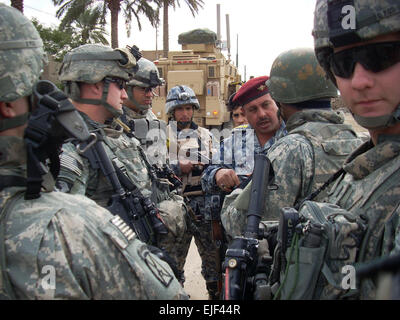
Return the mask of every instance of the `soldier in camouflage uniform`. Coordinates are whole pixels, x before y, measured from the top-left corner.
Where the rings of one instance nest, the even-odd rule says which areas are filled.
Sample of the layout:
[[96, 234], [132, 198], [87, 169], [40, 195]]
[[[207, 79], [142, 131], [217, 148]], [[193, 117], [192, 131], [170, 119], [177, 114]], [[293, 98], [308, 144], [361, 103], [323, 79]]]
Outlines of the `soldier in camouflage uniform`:
[[[400, 250], [400, 139], [400, 92], [399, 88], [400, 78], [400, 2], [396, 0], [374, 1], [370, 0], [336, 1], [318, 0], [316, 4], [313, 34], [317, 59], [339, 89], [343, 100], [353, 114], [355, 121], [369, 131], [371, 140], [360, 146], [348, 159], [344, 165], [344, 174], [336, 180], [326, 199], [330, 203], [336, 204], [356, 215], [363, 215], [367, 221], [367, 229], [362, 240], [356, 259], [357, 263], [369, 261], [379, 256], [389, 255]], [[363, 280], [357, 288], [356, 298], [365, 299], [372, 299], [376, 297], [376, 278]], [[325, 297], [337, 297], [338, 291], [327, 283], [323, 292]], [[339, 291], [339, 298], [344, 296], [345, 290]], [[341, 12], [349, 12], [349, 5], [352, 9], [348, 15]]]
[[[129, 137], [124, 134], [122, 128], [115, 128], [105, 122], [111, 117], [116, 118], [122, 114], [122, 103], [127, 97], [124, 83], [130, 79], [128, 71], [132, 70], [133, 65], [121, 65], [119, 58], [120, 49], [115, 50], [101, 45], [84, 45], [72, 50], [66, 55], [60, 70], [60, 79], [65, 85], [65, 90], [84, 119], [90, 130], [101, 136], [106, 153], [128, 180], [132, 184], [138, 188], [145, 197], [149, 197], [158, 208], [164, 222], [168, 229], [168, 234], [158, 234], [157, 246], [165, 250], [176, 262], [181, 255], [180, 240], [186, 229], [184, 218], [186, 210], [182, 197], [169, 191], [169, 185], [155, 175], [139, 141], [133, 137]], [[64, 144], [61, 159], [61, 167], [57, 181], [57, 185], [60, 190], [67, 192], [86, 195], [104, 207], [108, 206], [111, 197], [115, 192], [109, 180], [98, 166], [79, 153], [74, 142]], [[183, 265], [179, 265], [179, 270], [183, 275]]]
[[184, 254], [181, 258], [185, 261], [192, 237], [194, 237], [195, 242], [202, 261], [202, 274], [206, 282], [207, 290], [211, 299], [217, 299], [217, 284], [218, 274], [216, 270], [216, 264], [218, 260], [216, 253], [216, 248], [213, 242], [210, 214], [206, 207], [206, 199], [200, 181], [202, 173], [205, 167], [210, 161], [215, 143], [209, 130], [201, 127], [193, 122], [193, 117], [194, 109], [199, 109], [200, 106], [193, 90], [185, 85], [172, 87], [167, 96], [166, 103], [166, 112], [170, 120], [167, 128], [168, 136], [169, 157], [171, 166], [175, 173], [183, 181], [182, 192], [189, 209], [187, 220], [188, 229], [186, 233], [184, 242], [186, 247]]
[[[298, 48], [281, 53], [275, 60], [271, 68], [270, 77], [266, 83], [272, 97], [278, 105], [280, 115], [285, 122], [288, 135], [278, 140], [268, 151], [267, 155], [271, 162], [275, 174], [273, 190], [270, 190], [265, 202], [264, 220], [279, 220], [280, 208], [287, 206], [294, 206], [302, 201], [308, 195], [315, 191], [336, 172], [340, 169], [347, 156], [363, 142], [350, 126], [344, 123], [344, 116], [342, 112], [331, 110], [330, 99], [337, 96], [337, 90], [331, 81], [326, 78], [325, 73], [319, 65], [312, 48]], [[227, 233], [232, 237], [240, 235], [245, 227], [251, 187], [251, 182], [233, 203], [225, 208], [220, 216]], [[318, 197], [322, 199], [325, 193], [321, 192]]]
[[162, 120], [158, 120], [151, 109], [152, 101], [154, 94], [153, 90], [165, 82], [160, 78], [158, 70], [154, 63], [142, 57], [138, 61], [138, 70], [134, 73], [133, 77], [127, 84], [126, 90], [128, 96], [124, 101], [123, 109], [124, 113], [119, 120], [129, 127], [123, 126], [128, 135], [132, 134], [141, 142], [142, 146], [145, 150], [151, 164], [156, 164], [161, 168], [167, 161], [166, 134], [166, 123]]
[[129, 238], [112, 222], [114, 218], [109, 212], [86, 197], [55, 192], [43, 192], [38, 199], [24, 200], [23, 195], [26, 188], [26, 148], [23, 137], [30, 108], [29, 102], [33, 87], [38, 80], [42, 70], [45, 57], [42, 41], [33, 24], [16, 9], [0, 3], [0, 107], [0, 227], [2, 231], [0, 238], [1, 273], [0, 280], [0, 299], [171, 299], [187, 297], [167, 264], [149, 252], [149, 248], [138, 240], [132, 231]]

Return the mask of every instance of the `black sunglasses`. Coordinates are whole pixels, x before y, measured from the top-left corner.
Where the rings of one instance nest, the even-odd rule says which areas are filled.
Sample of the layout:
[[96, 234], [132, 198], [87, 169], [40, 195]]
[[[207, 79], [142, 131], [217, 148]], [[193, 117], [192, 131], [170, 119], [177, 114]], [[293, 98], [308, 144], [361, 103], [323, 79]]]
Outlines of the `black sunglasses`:
[[350, 78], [354, 71], [355, 65], [358, 61], [364, 68], [373, 72], [380, 72], [392, 66], [400, 61], [400, 41], [394, 42], [386, 42], [367, 44], [367, 45], [355, 47], [331, 54], [329, 58], [329, 61], [332, 72], [337, 76], [344, 78]]
[[139, 87], [139, 86], [136, 88], [140, 88], [138, 89], [145, 93], [153, 92], [153, 88], [151, 87]]
[[124, 79], [111, 77], [106, 77], [104, 80], [106, 81], [115, 83], [119, 88], [120, 90], [125, 89], [126, 89], [126, 81]]

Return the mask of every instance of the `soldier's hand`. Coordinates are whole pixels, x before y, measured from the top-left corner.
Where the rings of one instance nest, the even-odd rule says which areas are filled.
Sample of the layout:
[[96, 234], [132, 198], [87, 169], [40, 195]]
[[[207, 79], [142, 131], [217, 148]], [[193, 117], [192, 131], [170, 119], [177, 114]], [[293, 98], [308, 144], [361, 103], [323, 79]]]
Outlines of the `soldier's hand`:
[[182, 174], [187, 174], [191, 172], [193, 168], [193, 163], [187, 160], [181, 160], [180, 159], [179, 164]]
[[233, 169], [219, 169], [216, 173], [215, 175], [215, 179], [216, 183], [221, 190], [227, 192], [231, 192], [233, 188], [239, 185], [240, 181], [236, 173]]

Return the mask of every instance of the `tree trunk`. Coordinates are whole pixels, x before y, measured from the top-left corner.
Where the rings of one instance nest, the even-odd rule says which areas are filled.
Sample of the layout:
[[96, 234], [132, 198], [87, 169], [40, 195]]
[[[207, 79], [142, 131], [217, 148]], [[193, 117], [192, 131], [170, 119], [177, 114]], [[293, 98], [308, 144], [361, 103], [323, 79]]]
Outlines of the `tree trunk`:
[[111, 16], [111, 44], [112, 48], [118, 48], [118, 43], [119, 45], [118, 38], [118, 19], [120, 8], [120, 0], [108, 0], [108, 6], [110, 10]]
[[13, 7], [17, 9], [22, 13], [23, 13], [23, 9], [24, 5], [23, 7], [24, 1], [22, 0], [11, 0], [11, 7]]
[[169, 45], [169, 32], [168, 13], [168, 6], [169, 8], [168, 1], [166, 0], [164, 0], [163, 11], [163, 55], [166, 59], [168, 57]]

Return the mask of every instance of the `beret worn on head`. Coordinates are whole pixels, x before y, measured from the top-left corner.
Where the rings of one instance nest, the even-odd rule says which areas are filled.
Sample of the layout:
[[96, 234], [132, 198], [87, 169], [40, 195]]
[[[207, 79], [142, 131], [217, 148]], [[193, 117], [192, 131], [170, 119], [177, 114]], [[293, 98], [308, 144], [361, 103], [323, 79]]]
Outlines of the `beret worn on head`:
[[263, 95], [268, 94], [268, 87], [264, 83], [270, 78], [267, 76], [262, 76], [253, 78], [246, 82], [236, 93], [232, 102], [239, 105], [245, 105], [251, 101], [256, 99]]

